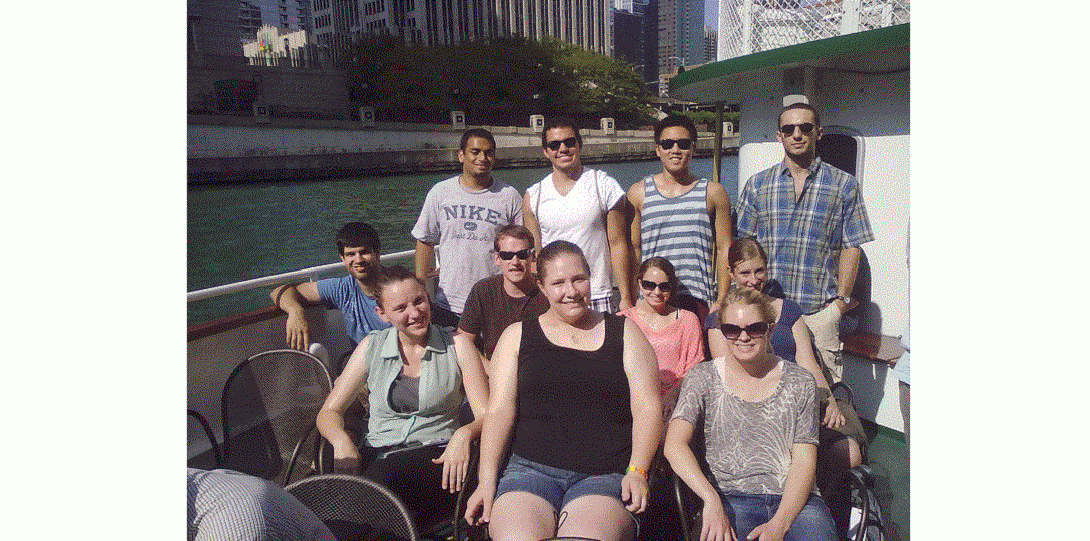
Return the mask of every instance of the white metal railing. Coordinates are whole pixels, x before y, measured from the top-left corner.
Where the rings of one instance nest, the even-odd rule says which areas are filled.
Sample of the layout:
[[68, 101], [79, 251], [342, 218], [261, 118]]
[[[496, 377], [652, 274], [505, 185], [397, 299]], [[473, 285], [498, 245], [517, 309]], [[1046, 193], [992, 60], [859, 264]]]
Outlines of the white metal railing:
[[801, 43], [910, 22], [910, 0], [719, 0], [719, 12], [717, 60], [723, 60]]
[[[286, 283], [305, 278], [316, 281], [320, 275], [336, 271], [344, 268], [343, 263], [337, 262], [259, 278], [193, 291], [187, 293], [187, 302], [195, 301], [242, 291], [255, 288]], [[379, 258], [382, 263], [410, 258], [415, 255], [415, 250], [407, 250], [390, 254], [384, 254]]]

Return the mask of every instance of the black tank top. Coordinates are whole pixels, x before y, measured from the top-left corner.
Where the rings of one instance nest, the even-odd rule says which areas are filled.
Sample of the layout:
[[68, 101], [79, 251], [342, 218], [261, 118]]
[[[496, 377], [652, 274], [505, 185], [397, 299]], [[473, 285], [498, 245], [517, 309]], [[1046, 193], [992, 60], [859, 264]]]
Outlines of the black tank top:
[[524, 320], [518, 360], [518, 398], [512, 452], [523, 458], [549, 466], [595, 475], [624, 471], [631, 455], [632, 421], [628, 382], [623, 365], [623, 345], [624, 317], [605, 314], [605, 335], [602, 347], [594, 351], [583, 351], [552, 344], [543, 333], [538, 318]]

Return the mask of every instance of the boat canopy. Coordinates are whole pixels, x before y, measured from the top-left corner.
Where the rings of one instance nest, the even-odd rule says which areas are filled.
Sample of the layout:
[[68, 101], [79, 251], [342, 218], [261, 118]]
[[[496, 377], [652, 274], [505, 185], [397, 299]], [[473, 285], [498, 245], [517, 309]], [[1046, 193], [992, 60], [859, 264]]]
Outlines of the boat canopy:
[[707, 64], [678, 74], [670, 80], [670, 97], [696, 103], [738, 103], [762, 87], [765, 79], [779, 76], [784, 69], [809, 66], [820, 69], [864, 73], [890, 73], [907, 70], [909, 66], [910, 22], [897, 25], [822, 39], [768, 50]]

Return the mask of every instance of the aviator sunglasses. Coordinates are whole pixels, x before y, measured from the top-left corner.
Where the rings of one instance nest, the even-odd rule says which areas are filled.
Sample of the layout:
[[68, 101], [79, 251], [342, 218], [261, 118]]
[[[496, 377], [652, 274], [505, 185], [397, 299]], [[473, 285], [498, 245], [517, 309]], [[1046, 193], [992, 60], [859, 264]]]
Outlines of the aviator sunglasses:
[[646, 280], [641, 280], [640, 283], [642, 288], [649, 291], [652, 291], [657, 288], [661, 291], [666, 292], [672, 291], [672, 287], [669, 281], [665, 282], [657, 283], [652, 281]]
[[687, 150], [691, 148], [692, 144], [692, 140], [687, 138], [681, 139], [662, 139], [657, 142], [663, 150], [668, 150], [672, 148], [675, 142], [681, 150]]
[[533, 254], [534, 248], [528, 248], [522, 250], [511, 252], [513, 251], [498, 251], [499, 258], [506, 261], [516, 257], [521, 260], [527, 260]]
[[810, 134], [815, 126], [813, 123], [804, 123], [800, 124], [787, 124], [779, 127], [779, 131], [786, 136], [793, 135], [796, 127], [800, 129], [803, 134]]
[[578, 139], [574, 136], [562, 140], [558, 140], [548, 141], [545, 146], [554, 151], [559, 151], [561, 144], [569, 148], [573, 148], [578, 144]]
[[769, 327], [769, 323], [761, 321], [753, 323], [744, 327], [732, 324], [725, 323], [721, 325], [721, 331], [728, 340], [734, 341], [739, 339], [743, 330], [751, 338], [762, 338], [768, 331]]

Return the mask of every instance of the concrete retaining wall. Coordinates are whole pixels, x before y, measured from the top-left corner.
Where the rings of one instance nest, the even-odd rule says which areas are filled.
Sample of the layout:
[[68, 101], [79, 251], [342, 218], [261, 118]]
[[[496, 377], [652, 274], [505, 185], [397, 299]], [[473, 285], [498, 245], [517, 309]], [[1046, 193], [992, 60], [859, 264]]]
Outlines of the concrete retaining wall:
[[[291, 180], [313, 180], [355, 176], [400, 174], [433, 171], [461, 171], [461, 165], [457, 160], [457, 149], [421, 149], [411, 150], [317, 154], [190, 158], [188, 162], [188, 184], [274, 181]], [[655, 158], [651, 141], [595, 144], [585, 144], [580, 160], [585, 164], [649, 160]], [[519, 167], [543, 167], [548, 165], [539, 145], [500, 148], [496, 168]], [[700, 139], [697, 156], [706, 157], [712, 155], [713, 139]], [[725, 139], [724, 146], [729, 153], [736, 143]]]
[[[187, 158], [207, 158], [326, 154], [397, 150], [450, 149], [459, 147], [462, 130], [446, 125], [379, 123], [373, 128], [360, 128], [358, 121], [326, 122], [301, 119], [273, 119], [265, 126], [251, 118], [215, 116], [191, 117], [187, 130]], [[499, 149], [539, 145], [541, 135], [532, 133], [529, 127], [499, 127], [485, 126], [494, 134]], [[580, 130], [586, 143], [643, 142], [650, 140], [653, 134], [649, 131], [622, 130], [609, 137], [600, 130]]]

